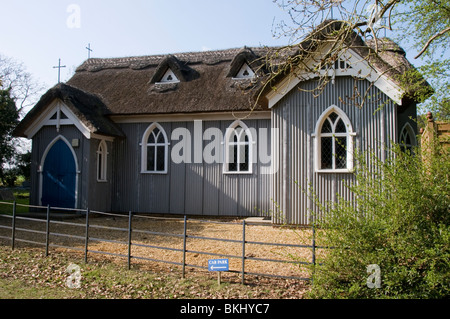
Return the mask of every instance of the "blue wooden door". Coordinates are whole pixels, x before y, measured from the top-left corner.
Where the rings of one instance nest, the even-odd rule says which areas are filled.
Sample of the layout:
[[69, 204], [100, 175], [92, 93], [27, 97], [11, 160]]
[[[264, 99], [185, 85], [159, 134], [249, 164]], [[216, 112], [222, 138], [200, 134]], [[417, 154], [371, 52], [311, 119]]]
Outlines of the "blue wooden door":
[[46, 157], [42, 174], [43, 174], [42, 191], [42, 205], [46, 206], [68, 208], [75, 208], [76, 169], [75, 161], [72, 153], [68, 145], [63, 140], [58, 140], [50, 149]]

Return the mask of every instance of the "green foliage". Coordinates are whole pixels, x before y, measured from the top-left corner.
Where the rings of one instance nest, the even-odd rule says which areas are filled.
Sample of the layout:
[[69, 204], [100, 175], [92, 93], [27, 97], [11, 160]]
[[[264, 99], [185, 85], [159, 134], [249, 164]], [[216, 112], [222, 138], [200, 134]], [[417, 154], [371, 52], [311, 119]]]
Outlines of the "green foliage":
[[31, 174], [31, 151], [27, 151], [27, 152], [22, 154], [18, 154], [17, 158], [17, 162], [18, 174], [24, 177], [25, 180], [30, 180]]
[[18, 122], [19, 115], [17, 111], [16, 106], [14, 101], [10, 95], [10, 89], [5, 90], [0, 90], [0, 148], [2, 158], [8, 154], [12, 154], [11, 147], [8, 143], [10, 142], [11, 138], [11, 133], [14, 128]]
[[1, 175], [1, 180], [4, 186], [11, 188], [15, 187], [16, 181], [18, 177], [19, 172], [18, 169], [14, 168], [10, 168], [12, 169], [4, 169]]
[[[423, 113], [431, 111], [436, 121], [446, 121], [450, 120], [450, 100], [448, 93], [450, 90], [450, 59], [445, 59], [440, 61], [429, 61], [418, 69], [423, 76], [429, 79], [435, 93], [424, 103], [420, 107]], [[417, 90], [418, 93], [424, 90]]]
[[[393, 22], [396, 36], [396, 40], [404, 45], [408, 45], [419, 51], [423, 51], [422, 59], [424, 64], [417, 69], [428, 81], [434, 89], [434, 93], [431, 98], [419, 107], [421, 113], [432, 112], [436, 120], [450, 120], [450, 101], [448, 97], [448, 92], [450, 88], [450, 60], [447, 53], [450, 48], [450, 0], [442, 0], [438, 1], [430, 0], [410, 0], [408, 1], [400, 1], [401, 5], [396, 6], [393, 13]], [[416, 94], [423, 95], [423, 90], [417, 87]]]
[[16, 108], [15, 103], [13, 99], [10, 95], [10, 89], [4, 90], [0, 90], [0, 179], [4, 179], [4, 164], [10, 161], [14, 153], [15, 148], [13, 144], [11, 143], [12, 139], [12, 132], [18, 122], [19, 114]]
[[[410, 0], [406, 1], [399, 1], [400, 5], [396, 6], [393, 15], [393, 22], [398, 35], [402, 41], [412, 43], [416, 49], [422, 49], [431, 38], [450, 27], [450, 0]], [[434, 39], [424, 53], [426, 56], [430, 57], [436, 54], [444, 54], [449, 47], [450, 43], [449, 41], [450, 33], [447, 32], [442, 34]]]
[[[324, 265], [315, 267], [313, 288], [310, 296], [317, 298], [441, 298], [450, 296], [450, 163], [447, 152], [441, 150], [423, 160], [419, 149], [415, 149], [416, 156], [401, 152], [398, 146], [389, 151], [390, 158], [384, 162], [371, 154], [357, 154], [356, 182], [348, 186], [355, 195], [355, 200], [351, 202], [340, 199], [338, 203], [324, 205], [324, 219], [319, 222], [321, 241], [333, 248], [328, 250]], [[368, 287], [367, 282], [370, 274], [366, 268], [374, 263], [381, 268], [381, 288]]]
[[[419, 106], [419, 112], [425, 114], [429, 111], [431, 111], [436, 121], [446, 121], [450, 120], [450, 98], [447, 96], [450, 89], [450, 59], [446, 59], [441, 61], [430, 61], [418, 68], [409, 70], [401, 75], [398, 79], [400, 82], [402, 87], [409, 91], [412, 96], [410, 97], [422, 103]], [[426, 78], [431, 86], [424, 85], [424, 78]]]

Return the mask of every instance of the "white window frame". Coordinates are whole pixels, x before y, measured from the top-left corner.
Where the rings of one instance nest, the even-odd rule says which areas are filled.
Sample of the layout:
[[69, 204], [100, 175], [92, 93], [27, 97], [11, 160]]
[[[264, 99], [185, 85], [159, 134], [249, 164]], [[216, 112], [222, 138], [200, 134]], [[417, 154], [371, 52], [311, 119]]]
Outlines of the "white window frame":
[[[315, 139], [315, 149], [314, 153], [315, 161], [315, 171], [318, 173], [351, 173], [353, 170], [353, 140], [356, 133], [353, 132], [352, 126], [350, 121], [345, 113], [339, 107], [332, 105], [323, 112], [319, 118], [316, 124], [316, 128], [313, 136]], [[333, 168], [322, 169], [321, 164], [322, 155], [321, 144], [321, 137], [346, 137], [347, 152], [346, 163], [346, 168], [335, 168], [336, 161], [334, 158], [332, 164]], [[337, 124], [339, 118], [342, 119], [347, 129], [347, 133], [321, 133], [322, 127], [325, 122], [332, 113], [336, 113], [338, 117], [333, 125]], [[333, 155], [334, 153], [335, 140], [333, 138]]]
[[[168, 170], [168, 149], [170, 144], [167, 135], [165, 131], [161, 125], [155, 122], [148, 127], [144, 133], [141, 144], [141, 174], [167, 174]], [[164, 170], [159, 171], [156, 169], [157, 164], [155, 160], [155, 169], [151, 170], [148, 170], [147, 165], [148, 147], [156, 147], [159, 146], [164, 146]], [[150, 136], [156, 128], [163, 134], [164, 139], [164, 143], [158, 143], [155, 136], [155, 143], [147, 143]]]
[[[253, 137], [250, 130], [246, 124], [239, 120], [236, 120], [226, 129], [224, 143], [224, 150], [223, 173], [226, 174], [253, 174], [253, 146], [254, 142]], [[237, 150], [238, 152], [237, 157], [239, 161], [240, 155], [240, 146], [248, 146], [248, 159], [249, 161], [247, 170], [240, 170], [240, 163], [237, 163], [237, 171], [230, 171], [229, 168], [230, 148], [237, 146]], [[246, 134], [248, 138], [248, 142], [243, 141], [239, 140], [242, 134]], [[241, 129], [240, 133], [237, 135], [236, 129], [240, 127]], [[234, 142], [234, 137], [236, 134], [238, 142]]]
[[105, 140], [101, 140], [99, 144], [97, 151], [97, 182], [107, 182], [107, 167], [108, 151], [107, 144]]
[[[155, 84], [178, 83], [180, 82], [180, 81], [174, 73], [170, 68], [168, 68], [162, 77], [160, 81]], [[169, 77], [170, 75], [171, 79], [169, 81]]]
[[[255, 77], [255, 73], [247, 63], [243, 63], [243, 64], [238, 72], [233, 79], [236, 80], [248, 79], [252, 79]], [[246, 75], [243, 73], [247, 72], [248, 74]]]

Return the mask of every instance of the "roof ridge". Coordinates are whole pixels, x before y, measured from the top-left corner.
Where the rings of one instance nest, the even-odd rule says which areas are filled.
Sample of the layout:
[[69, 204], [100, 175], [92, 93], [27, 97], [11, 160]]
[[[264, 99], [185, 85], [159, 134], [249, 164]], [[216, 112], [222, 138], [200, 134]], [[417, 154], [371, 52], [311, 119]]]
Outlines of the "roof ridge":
[[89, 71], [93, 72], [105, 69], [114, 69], [121, 68], [142, 69], [151, 66], [156, 66], [165, 58], [170, 55], [174, 56], [181, 61], [194, 64], [195, 63], [215, 64], [226, 61], [230, 61], [243, 50], [249, 50], [256, 52], [267, 51], [267, 47], [252, 47], [244, 46], [234, 48], [203, 51], [190, 51], [173, 53], [137, 56], [121, 57], [97, 58], [91, 58], [84, 61], [76, 70], [76, 72], [85, 71]]

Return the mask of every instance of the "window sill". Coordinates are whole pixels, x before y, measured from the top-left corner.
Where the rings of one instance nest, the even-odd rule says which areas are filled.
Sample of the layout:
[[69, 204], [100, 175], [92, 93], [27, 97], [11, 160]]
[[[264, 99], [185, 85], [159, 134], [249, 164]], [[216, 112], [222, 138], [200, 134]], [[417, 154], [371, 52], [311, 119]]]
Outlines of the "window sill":
[[163, 175], [169, 173], [166, 171], [141, 171], [141, 174], [156, 175]]
[[345, 173], [352, 174], [354, 171], [351, 169], [322, 169], [320, 170], [315, 170], [316, 173]]
[[171, 81], [159, 82], [155, 82], [155, 85], [162, 85], [171, 84], [175, 84], [180, 83], [179, 79], [178, 81]]
[[223, 171], [223, 174], [226, 175], [251, 175], [254, 173], [250, 171], [244, 172], [246, 171], [236, 171], [238, 172], [230, 171]]
[[238, 78], [236, 77], [232, 77], [232, 80], [239, 81], [249, 80], [251, 81], [256, 80], [256, 77], [254, 76], [252, 77], [242, 77]]

